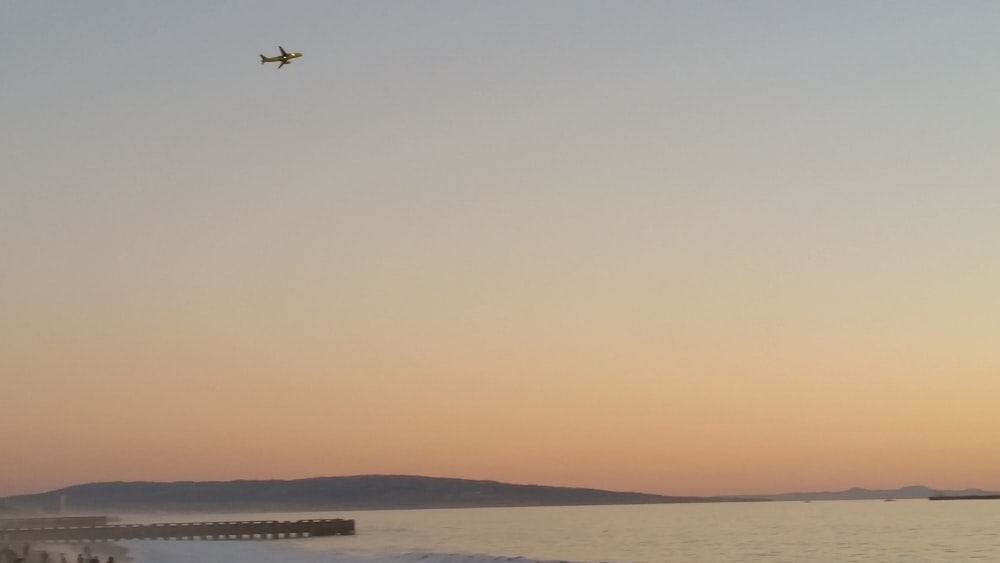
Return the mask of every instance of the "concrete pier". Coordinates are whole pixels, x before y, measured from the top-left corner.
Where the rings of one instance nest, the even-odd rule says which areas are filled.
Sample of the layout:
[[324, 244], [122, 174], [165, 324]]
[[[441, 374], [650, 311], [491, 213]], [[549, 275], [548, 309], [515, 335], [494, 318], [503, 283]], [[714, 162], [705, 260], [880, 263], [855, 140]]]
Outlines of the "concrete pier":
[[293, 521], [247, 521], [109, 525], [0, 528], [0, 543], [33, 542], [86, 542], [151, 539], [168, 540], [259, 540], [349, 535], [353, 535], [355, 531], [355, 520], [335, 519], [314, 519]]
[[0, 518], [0, 530], [6, 529], [23, 528], [36, 528], [98, 526], [103, 526], [108, 524], [109, 520], [108, 516], [55, 516], [51, 517], [9, 518]]

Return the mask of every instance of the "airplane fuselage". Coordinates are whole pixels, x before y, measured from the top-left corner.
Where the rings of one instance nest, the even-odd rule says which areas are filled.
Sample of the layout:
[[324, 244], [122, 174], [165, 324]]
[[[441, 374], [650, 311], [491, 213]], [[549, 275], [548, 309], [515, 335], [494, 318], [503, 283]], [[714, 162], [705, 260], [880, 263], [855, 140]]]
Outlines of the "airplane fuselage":
[[300, 53], [290, 53], [286, 56], [264, 57], [263, 62], [283, 62], [287, 64], [292, 59], [297, 58], [303, 55]]

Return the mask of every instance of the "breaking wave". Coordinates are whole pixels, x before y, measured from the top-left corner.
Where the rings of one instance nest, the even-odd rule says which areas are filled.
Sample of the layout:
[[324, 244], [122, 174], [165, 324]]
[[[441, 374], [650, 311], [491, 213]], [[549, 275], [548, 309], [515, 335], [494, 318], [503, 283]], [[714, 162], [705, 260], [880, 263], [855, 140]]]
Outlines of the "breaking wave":
[[128, 551], [128, 557], [135, 563], [204, 563], [210, 561], [214, 563], [437, 563], [578, 563], [564, 560], [542, 560], [526, 557], [478, 554], [419, 552], [395, 553], [362, 553], [317, 551], [306, 549], [294, 549], [295, 542], [230, 542], [224, 541], [186, 542], [162, 540], [120, 542]]

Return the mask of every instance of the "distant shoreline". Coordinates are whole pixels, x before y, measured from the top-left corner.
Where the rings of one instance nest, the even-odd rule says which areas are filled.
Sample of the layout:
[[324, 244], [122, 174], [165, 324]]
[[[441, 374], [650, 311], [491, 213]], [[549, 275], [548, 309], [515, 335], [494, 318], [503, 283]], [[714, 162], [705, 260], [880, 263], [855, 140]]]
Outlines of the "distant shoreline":
[[936, 501], [941, 500], [993, 500], [1000, 499], [1000, 494], [980, 494], [978, 495], [933, 495], [928, 497], [928, 500]]
[[853, 488], [839, 491], [710, 496], [675, 496], [583, 488], [503, 483], [496, 481], [404, 475], [356, 475], [287, 480], [190, 481], [184, 482], [112, 482], [83, 484], [37, 494], [9, 496], [0, 500], [6, 514], [61, 515], [180, 513], [308, 512], [550, 506], [573, 506], [758, 502], [845, 500], [925, 499], [946, 500], [1000, 498], [1000, 492], [980, 489], [947, 490], [916, 485], [890, 489]]

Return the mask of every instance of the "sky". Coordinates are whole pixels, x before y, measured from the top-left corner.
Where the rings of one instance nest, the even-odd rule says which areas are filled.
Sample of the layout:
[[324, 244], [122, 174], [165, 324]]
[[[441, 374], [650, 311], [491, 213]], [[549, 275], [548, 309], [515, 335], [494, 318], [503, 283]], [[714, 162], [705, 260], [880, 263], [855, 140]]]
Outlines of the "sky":
[[[0, 86], [0, 376], [4, 408], [0, 495], [40, 492], [87, 482], [281, 479], [360, 474], [411, 474], [681, 495], [745, 494], [906, 486], [1000, 489], [1000, 140], [1000, 3], [983, 1], [446, 1], [120, 2], [5, 2], [0, 7], [4, 76]], [[259, 64], [258, 54], [275, 55], [279, 45], [305, 55], [284, 68]]]

